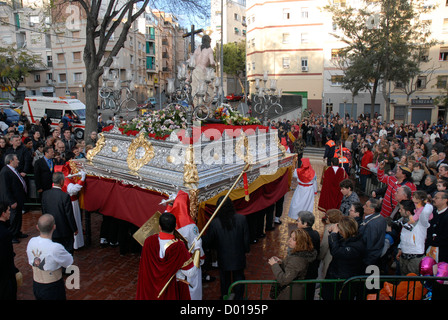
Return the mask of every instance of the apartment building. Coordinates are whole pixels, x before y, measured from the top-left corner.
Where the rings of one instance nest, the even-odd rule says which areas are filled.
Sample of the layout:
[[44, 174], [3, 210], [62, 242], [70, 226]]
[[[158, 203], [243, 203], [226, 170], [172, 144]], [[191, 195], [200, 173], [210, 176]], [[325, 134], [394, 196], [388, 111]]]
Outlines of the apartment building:
[[321, 113], [322, 105], [324, 71], [323, 67], [324, 49], [322, 38], [326, 31], [318, 6], [323, 5], [323, 1], [262, 1], [248, 0], [246, 14], [247, 28], [247, 73], [250, 84], [250, 92], [255, 93], [256, 79], [262, 79], [266, 71], [269, 78], [277, 80], [277, 87], [283, 89], [283, 94], [301, 96], [302, 108], [308, 108], [317, 113]]
[[[23, 5], [21, 1], [13, 1], [11, 2], [0, 2], [0, 43], [2, 47], [12, 46], [16, 49], [28, 51], [27, 53], [34, 56], [41, 64], [34, 69], [24, 80], [20, 85], [18, 89], [18, 95], [21, 99], [27, 95], [47, 95], [52, 96], [54, 93], [54, 89], [49, 81], [52, 79], [52, 49], [51, 37], [42, 30], [49, 27], [50, 23], [50, 19], [42, 10], [34, 8], [32, 9]], [[1, 98], [11, 98], [7, 88], [2, 88], [1, 93]]]
[[[246, 0], [211, 0], [211, 12], [210, 27], [211, 47], [216, 49], [218, 53], [217, 65], [219, 65], [219, 60], [221, 37], [223, 44], [235, 42], [246, 41], [247, 27]], [[243, 92], [241, 85], [234, 76], [228, 76], [224, 74], [223, 81], [223, 87], [225, 95], [232, 93], [236, 93], [237, 94]], [[218, 75], [221, 73], [218, 67]]]
[[434, 9], [420, 19], [428, 22], [432, 38], [436, 39], [441, 43], [429, 49], [427, 53], [425, 61], [421, 65], [422, 72], [407, 86], [401, 83], [391, 83], [391, 119], [395, 119], [398, 122], [413, 123], [417, 124], [421, 121], [427, 121], [431, 123], [437, 122], [438, 119], [443, 119], [444, 123], [447, 123], [448, 109], [447, 105], [437, 104], [436, 97], [440, 95], [447, 95], [448, 82], [448, 3], [446, 0], [429, 0], [424, 4]]

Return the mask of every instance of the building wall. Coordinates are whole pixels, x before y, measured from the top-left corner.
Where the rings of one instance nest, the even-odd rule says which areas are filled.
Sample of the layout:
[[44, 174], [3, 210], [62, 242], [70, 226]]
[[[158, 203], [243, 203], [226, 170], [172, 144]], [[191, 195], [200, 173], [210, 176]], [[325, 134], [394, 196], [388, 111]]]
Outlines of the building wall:
[[319, 114], [322, 108], [323, 78], [323, 52], [324, 48], [320, 37], [324, 31], [324, 24], [321, 20], [318, 6], [324, 3], [319, 1], [255, 1], [249, 0], [247, 4], [247, 58], [248, 78], [250, 82], [250, 92], [255, 94], [255, 79], [262, 77], [266, 70], [270, 78], [277, 80], [277, 87], [283, 89], [284, 94], [300, 94], [306, 97], [303, 104], [303, 108], [309, 108]]

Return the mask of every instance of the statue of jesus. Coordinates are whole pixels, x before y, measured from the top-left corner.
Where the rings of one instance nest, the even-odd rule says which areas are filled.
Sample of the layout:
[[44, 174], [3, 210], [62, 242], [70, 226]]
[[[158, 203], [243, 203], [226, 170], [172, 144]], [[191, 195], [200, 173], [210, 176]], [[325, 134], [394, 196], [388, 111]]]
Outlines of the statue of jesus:
[[[204, 35], [202, 39], [202, 45], [196, 49], [193, 55], [193, 58], [195, 62], [195, 68], [192, 73], [192, 92], [193, 94], [197, 93], [200, 84], [203, 83], [206, 77], [206, 70], [207, 68], [215, 65], [212, 48], [210, 46], [211, 39], [209, 35]], [[207, 88], [207, 92], [210, 97], [213, 97], [213, 93], [214, 89], [213, 87], [213, 83], [210, 83]], [[198, 103], [198, 99], [196, 96], [193, 103], [196, 105]]]

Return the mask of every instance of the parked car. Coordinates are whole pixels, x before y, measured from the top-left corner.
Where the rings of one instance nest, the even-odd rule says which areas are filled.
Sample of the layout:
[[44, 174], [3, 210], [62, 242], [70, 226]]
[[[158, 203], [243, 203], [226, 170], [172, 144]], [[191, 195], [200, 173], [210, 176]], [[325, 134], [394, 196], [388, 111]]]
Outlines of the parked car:
[[3, 107], [3, 109], [7, 116], [7, 118], [6, 122], [8, 125], [13, 124], [17, 124], [19, 120], [20, 114], [16, 111], [12, 109], [7, 107]]
[[157, 104], [156, 98], [152, 97], [150, 97], [141, 104], [138, 105], [138, 108], [154, 108]]
[[21, 113], [22, 108], [22, 104], [20, 103], [12, 102], [11, 100], [5, 99], [0, 99], [0, 108], [9, 108], [13, 109], [19, 113]]
[[239, 101], [243, 99], [243, 95], [236, 95], [232, 93], [233, 94], [231, 94], [227, 96], [226, 95], [226, 99], [230, 102]]

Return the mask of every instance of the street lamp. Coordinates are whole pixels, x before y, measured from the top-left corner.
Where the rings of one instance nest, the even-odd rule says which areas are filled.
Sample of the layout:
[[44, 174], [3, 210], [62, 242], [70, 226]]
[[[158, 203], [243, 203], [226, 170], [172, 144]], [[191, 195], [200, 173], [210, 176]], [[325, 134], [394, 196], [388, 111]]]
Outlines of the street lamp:
[[263, 123], [266, 127], [268, 124], [268, 114], [270, 109], [274, 108], [275, 113], [278, 115], [283, 111], [283, 107], [279, 103], [282, 96], [282, 89], [277, 89], [277, 84], [275, 79], [271, 79], [270, 82], [269, 88], [266, 86], [269, 79], [267, 71], [265, 71], [263, 77], [263, 81], [264, 85], [260, 87], [260, 80], [258, 77], [256, 80], [255, 87], [258, 93], [254, 95], [254, 110], [257, 114], [264, 115], [264, 119]]

